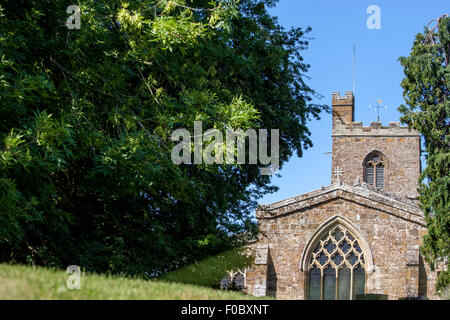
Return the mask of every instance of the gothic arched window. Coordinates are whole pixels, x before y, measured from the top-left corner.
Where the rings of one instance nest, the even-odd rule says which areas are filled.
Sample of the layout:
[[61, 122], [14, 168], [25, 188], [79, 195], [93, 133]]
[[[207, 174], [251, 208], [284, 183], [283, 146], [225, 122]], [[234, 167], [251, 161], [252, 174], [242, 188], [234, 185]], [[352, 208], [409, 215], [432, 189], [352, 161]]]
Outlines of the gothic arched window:
[[312, 252], [311, 257], [308, 263], [308, 274], [307, 278], [308, 284], [308, 298], [312, 300], [353, 300], [357, 294], [364, 294], [365, 288], [366, 266], [364, 254], [357, 239], [345, 228], [338, 224], [329, 230], [319, 241]]
[[381, 153], [377, 152], [371, 152], [366, 158], [363, 165], [364, 167], [364, 182], [374, 186], [380, 189], [384, 189], [385, 185], [385, 160]]

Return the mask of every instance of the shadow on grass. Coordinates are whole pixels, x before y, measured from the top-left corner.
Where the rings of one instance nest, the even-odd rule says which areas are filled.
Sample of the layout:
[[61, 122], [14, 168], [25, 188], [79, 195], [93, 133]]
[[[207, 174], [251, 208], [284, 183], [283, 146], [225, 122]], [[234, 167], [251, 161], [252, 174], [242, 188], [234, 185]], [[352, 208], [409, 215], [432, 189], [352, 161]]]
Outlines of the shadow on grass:
[[156, 278], [160, 280], [188, 284], [213, 288], [217, 289], [220, 288], [220, 283], [223, 278], [227, 277], [227, 271], [241, 269], [248, 267], [253, 263], [254, 257], [250, 255], [244, 254], [243, 250], [234, 249], [236, 250], [229, 250], [214, 256], [209, 257], [196, 263], [190, 265]]

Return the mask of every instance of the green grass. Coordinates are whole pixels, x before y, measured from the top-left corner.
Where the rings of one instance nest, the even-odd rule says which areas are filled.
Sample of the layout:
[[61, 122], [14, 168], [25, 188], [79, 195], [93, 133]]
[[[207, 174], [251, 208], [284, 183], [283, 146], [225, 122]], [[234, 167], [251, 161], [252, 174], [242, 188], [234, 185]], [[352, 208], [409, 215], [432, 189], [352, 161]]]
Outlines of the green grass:
[[227, 276], [227, 271], [232, 270], [236, 271], [238, 268], [243, 269], [246, 267], [251, 265], [253, 258], [245, 255], [239, 250], [229, 250], [204, 259], [175, 271], [171, 272], [160, 277], [161, 280], [173, 282], [191, 284], [206, 287], [214, 287], [219, 285], [221, 280]]
[[162, 300], [181, 300], [185, 299], [200, 300], [222, 300], [257, 299], [241, 293], [218, 290], [198, 286], [154, 280], [132, 279], [123, 277], [92, 274], [81, 274], [81, 290], [69, 290], [65, 284], [69, 275], [63, 271], [20, 265], [0, 264], [0, 299], [62, 299], [66, 300], [81, 299], [113, 299]]

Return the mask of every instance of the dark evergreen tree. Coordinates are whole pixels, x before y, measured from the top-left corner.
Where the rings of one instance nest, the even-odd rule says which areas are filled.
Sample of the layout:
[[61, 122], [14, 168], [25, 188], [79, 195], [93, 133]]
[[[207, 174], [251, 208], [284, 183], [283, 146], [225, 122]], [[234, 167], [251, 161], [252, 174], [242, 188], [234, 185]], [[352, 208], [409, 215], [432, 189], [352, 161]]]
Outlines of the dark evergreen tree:
[[407, 106], [401, 105], [399, 110], [403, 115], [401, 121], [418, 131], [423, 135], [426, 150], [426, 167], [421, 175], [420, 198], [422, 208], [426, 216], [428, 234], [424, 236], [424, 242], [421, 251], [432, 268], [445, 266], [438, 279], [436, 289], [442, 289], [449, 285], [450, 281], [449, 261], [450, 251], [450, 140], [449, 126], [450, 122], [450, 27], [450, 19], [447, 15], [435, 20], [436, 24], [434, 28], [426, 28], [424, 32], [417, 35], [409, 56], [400, 58], [401, 63], [404, 68], [405, 76], [401, 84], [404, 90], [404, 96]]

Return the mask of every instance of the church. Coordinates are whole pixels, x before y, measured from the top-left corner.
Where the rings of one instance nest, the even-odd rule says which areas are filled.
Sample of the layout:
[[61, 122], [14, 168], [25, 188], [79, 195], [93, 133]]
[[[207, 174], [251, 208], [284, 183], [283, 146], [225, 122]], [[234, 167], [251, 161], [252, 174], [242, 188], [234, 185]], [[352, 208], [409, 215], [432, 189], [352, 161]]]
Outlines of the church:
[[332, 93], [332, 166], [331, 185], [301, 195], [268, 205], [261, 205], [257, 208], [256, 215], [261, 234], [258, 240], [250, 245], [256, 255], [254, 263], [243, 275], [243, 291], [254, 296], [270, 296], [280, 299], [353, 300], [375, 295], [384, 299], [439, 299], [434, 290], [436, 276], [419, 254], [419, 249], [426, 227], [423, 213], [418, 204], [418, 181], [421, 170], [421, 142], [419, 133], [402, 126], [397, 122], [390, 122], [387, 127], [378, 122], [372, 122], [370, 126], [363, 126], [361, 122], [354, 122], [354, 94], [347, 91], [343, 97], [338, 93]]

